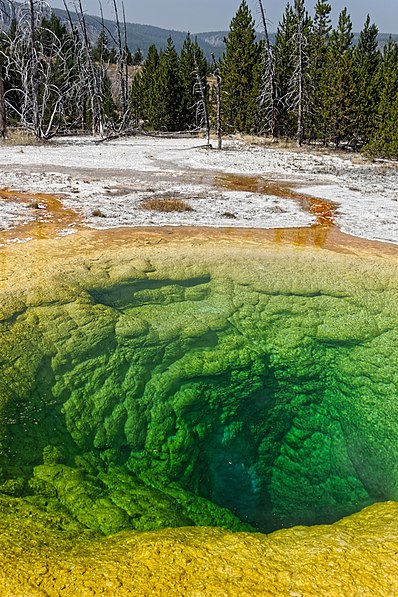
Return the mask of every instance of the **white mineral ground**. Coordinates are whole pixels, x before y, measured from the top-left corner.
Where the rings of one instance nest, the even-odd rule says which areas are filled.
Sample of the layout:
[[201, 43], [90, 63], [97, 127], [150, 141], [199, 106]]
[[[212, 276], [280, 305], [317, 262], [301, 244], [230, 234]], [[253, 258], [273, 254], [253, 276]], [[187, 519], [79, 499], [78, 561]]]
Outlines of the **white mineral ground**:
[[[62, 138], [46, 144], [0, 146], [0, 188], [33, 193], [55, 194], [61, 198], [63, 208], [77, 215], [81, 224], [96, 228], [112, 228], [124, 226], [201, 226], [249, 228], [296, 228], [313, 226], [317, 215], [303, 196], [314, 197], [331, 202], [333, 223], [343, 232], [372, 240], [398, 242], [398, 165], [393, 162], [367, 160], [356, 155], [305, 149], [299, 150], [250, 144], [237, 139], [226, 141], [222, 152], [203, 148], [203, 140], [196, 138], [170, 138], [138, 136], [101, 143], [89, 138]], [[33, 220], [46, 217], [46, 203], [32, 204], [32, 198], [9, 195], [0, 200], [0, 230], [6, 230]], [[142, 201], [155, 198], [178, 198], [189, 204], [191, 211], [169, 213], [143, 209]], [[63, 234], [74, 232], [76, 224], [73, 217], [69, 217], [65, 226], [57, 232]]]

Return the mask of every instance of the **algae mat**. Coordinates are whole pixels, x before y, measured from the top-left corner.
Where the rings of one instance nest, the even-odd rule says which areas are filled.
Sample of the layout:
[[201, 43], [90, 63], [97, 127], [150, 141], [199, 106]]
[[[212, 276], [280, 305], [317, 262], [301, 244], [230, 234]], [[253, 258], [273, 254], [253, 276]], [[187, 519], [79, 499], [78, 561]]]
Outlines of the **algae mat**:
[[43, 514], [34, 510], [27, 511], [19, 504], [7, 510], [14, 513], [5, 516], [2, 507], [0, 546], [0, 594], [8, 597], [71, 596], [87, 597], [95, 595], [146, 597], [152, 595], [158, 596], [203, 597], [257, 596], [391, 597], [398, 594], [397, 557], [398, 535], [398, 504], [387, 503], [374, 505], [331, 526], [301, 527], [279, 531], [270, 535], [234, 533], [212, 528], [167, 529], [151, 533], [123, 532], [104, 539], [71, 532], [61, 532], [43, 520]]
[[[247, 582], [247, 594], [284, 594], [309, 593], [309, 584], [299, 588], [300, 578], [325, 577], [313, 552], [315, 544], [332, 558], [325, 566], [352, 571], [351, 581], [340, 579], [340, 587], [371, 592], [380, 560], [394, 568], [396, 505], [377, 505], [334, 526], [284, 531], [268, 536], [229, 531], [269, 531], [291, 525], [331, 523], [376, 502], [398, 499], [398, 377], [398, 274], [394, 252], [339, 252], [224, 238], [191, 242], [172, 236], [85, 232], [69, 238], [4, 248], [1, 268], [0, 415], [2, 520], [9, 523], [11, 544], [33, 546], [20, 552], [21, 570], [44, 558], [43, 579], [74, 577], [74, 566], [86, 566], [86, 577], [106, 588], [115, 579], [99, 578], [92, 559], [98, 553], [103, 566], [130, 558], [130, 571], [122, 564], [125, 591], [147, 594], [126, 579], [135, 575], [161, 595], [162, 574], [154, 552], [172, 558], [165, 567], [175, 594], [209, 594], [235, 592]], [[304, 561], [297, 542], [315, 565], [297, 574], [291, 556], [297, 550], [297, 562]], [[189, 570], [206, 577], [206, 570], [214, 570], [214, 585], [194, 585]], [[327, 538], [336, 538], [344, 526], [353, 529], [346, 543], [327, 547]], [[275, 556], [281, 566], [278, 574], [267, 554], [284, 537], [284, 552]], [[77, 546], [68, 568], [54, 569], [75, 542]], [[369, 541], [376, 545], [382, 536], [387, 539], [371, 561], [368, 556]], [[62, 590], [55, 579], [47, 594], [71, 594], [71, 585]], [[12, 566], [18, 552], [10, 548], [8, 564]], [[326, 590], [315, 584], [313, 595]]]

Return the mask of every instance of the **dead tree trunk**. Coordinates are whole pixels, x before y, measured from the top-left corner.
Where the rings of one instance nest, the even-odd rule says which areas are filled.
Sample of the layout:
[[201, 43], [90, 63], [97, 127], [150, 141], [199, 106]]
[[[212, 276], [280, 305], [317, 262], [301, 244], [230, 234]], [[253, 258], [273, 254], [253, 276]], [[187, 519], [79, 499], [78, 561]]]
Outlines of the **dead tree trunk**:
[[278, 92], [276, 82], [274, 59], [271, 47], [268, 30], [265, 11], [262, 0], [258, 0], [260, 9], [266, 43], [265, 48], [266, 55], [265, 58], [264, 87], [260, 96], [260, 101], [269, 103], [270, 119], [269, 117], [270, 123], [269, 130], [274, 141], [277, 141], [278, 131]]
[[37, 139], [41, 138], [39, 108], [39, 104], [38, 61], [36, 46], [36, 34], [35, 11], [35, 5], [34, 0], [29, 0], [29, 20], [30, 24], [29, 35], [29, 53], [30, 69], [29, 76], [30, 98], [32, 114], [32, 127]]
[[0, 58], [0, 137], [4, 139], [7, 138], [7, 117], [6, 113], [5, 94], [4, 75], [3, 70], [3, 66]]
[[96, 68], [91, 54], [91, 50], [84, 13], [81, 0], [78, 0], [78, 16], [82, 39], [82, 45], [83, 57], [79, 65], [80, 71], [81, 85], [83, 86], [88, 84], [91, 104], [92, 122], [92, 131], [93, 135], [99, 134], [103, 136], [105, 131], [103, 109], [103, 102], [102, 79]]
[[306, 28], [308, 24], [308, 16], [305, 10], [304, 0], [294, 0], [294, 23], [295, 31], [292, 39], [293, 49], [292, 49], [294, 69], [293, 73], [289, 82], [289, 90], [286, 96], [286, 108], [294, 114], [297, 120], [296, 133], [296, 142], [299, 147], [302, 145], [304, 137], [304, 125], [306, 112], [308, 105], [308, 92], [307, 83], [309, 58], [307, 53], [308, 45], [306, 37]]
[[128, 116], [130, 112], [129, 109], [129, 72], [128, 55], [127, 32], [127, 28], [125, 10], [125, 6], [122, 2], [123, 17], [124, 39], [124, 52], [125, 56], [124, 65], [124, 86], [125, 106], [123, 118], [123, 122], [128, 120]]
[[[118, 72], [120, 88], [120, 97], [123, 116], [123, 120], [125, 120], [128, 110], [128, 82], [126, 82], [126, 72], [128, 75], [127, 62], [126, 22], [125, 25], [125, 35], [124, 33], [125, 42], [123, 47], [121, 28], [116, 0], [113, 0], [114, 11], [116, 24], [118, 48]], [[123, 8], [123, 15], [124, 13], [124, 6]]]
[[[0, 137], [4, 139], [7, 138], [7, 118], [5, 96], [5, 84], [4, 79], [3, 58], [0, 52]], [[2, 24], [3, 19], [10, 19], [10, 15], [8, 13], [7, 8], [2, 0], [0, 0], [0, 27]]]
[[[11, 75], [17, 84], [13, 86], [9, 95], [5, 100], [9, 112], [18, 116], [22, 125], [28, 130], [32, 132], [37, 140], [47, 140], [55, 135], [64, 121], [64, 107], [69, 98], [73, 82], [70, 73], [70, 51], [65, 43], [50, 30], [43, 27], [43, 19], [48, 13], [49, 8], [43, 0], [30, 0], [22, 5], [18, 5], [17, 10], [18, 19], [15, 20], [15, 31], [6, 36], [6, 50], [3, 54], [6, 77]], [[4, 135], [5, 113], [2, 109], [1, 120], [1, 134]], [[4, 94], [4, 83], [0, 92], [0, 104]]]
[[[74, 50], [74, 55], [77, 62], [77, 66], [80, 79], [82, 83], [82, 78], [81, 74], [83, 70], [82, 63], [81, 41], [77, 30], [73, 22], [71, 14], [68, 6], [66, 0], [63, 0], [63, 4], [66, 12], [70, 28], [70, 31], [73, 42]], [[83, 133], [87, 130], [87, 97], [85, 92], [79, 94], [79, 113], [78, 122]]]
[[221, 87], [221, 78], [219, 69], [217, 64], [215, 58], [214, 54], [212, 54], [212, 58], [214, 67], [214, 75], [216, 79], [216, 99], [217, 103], [216, 122], [216, 131], [218, 143], [217, 146], [218, 150], [222, 150], [222, 121], [221, 117], [222, 113]]
[[206, 91], [205, 86], [202, 79], [197, 59], [195, 46], [193, 48], [193, 54], [195, 73], [197, 86], [200, 96], [199, 104], [200, 108], [200, 112], [202, 116], [203, 121], [206, 132], [206, 136], [207, 146], [210, 147], [210, 124], [208, 110], [207, 106]]
[[303, 103], [304, 99], [303, 86], [304, 71], [303, 60], [303, 21], [302, 12], [300, 9], [300, 3], [296, 0], [295, 5], [297, 24], [297, 65], [296, 69], [297, 83], [297, 132], [296, 137], [298, 146], [301, 147], [303, 139], [303, 133], [304, 129], [303, 124]]

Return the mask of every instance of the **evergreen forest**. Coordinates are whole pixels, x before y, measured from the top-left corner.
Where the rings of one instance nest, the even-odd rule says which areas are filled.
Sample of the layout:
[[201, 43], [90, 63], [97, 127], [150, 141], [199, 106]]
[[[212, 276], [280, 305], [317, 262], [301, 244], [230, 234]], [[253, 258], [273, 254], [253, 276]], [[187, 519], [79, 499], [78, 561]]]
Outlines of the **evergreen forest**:
[[242, 1], [231, 23], [224, 54], [221, 59], [208, 62], [195, 38], [188, 34], [181, 51], [177, 53], [171, 36], [165, 48], [150, 47], [145, 60], [139, 48], [132, 53], [127, 45], [126, 25], [123, 12], [114, 0], [116, 34], [111, 34], [104, 26], [96, 41], [91, 39], [80, 0], [74, 4], [79, 18], [72, 18], [65, 0], [67, 19], [61, 21], [42, 0], [27, 0], [17, 3], [12, 0], [0, 0], [0, 137], [6, 137], [8, 128], [23, 128], [39, 140], [46, 140], [58, 134], [88, 132], [105, 138], [138, 130], [162, 132], [203, 131], [210, 135], [211, 129], [225, 135], [236, 133], [265, 136], [274, 142], [281, 140], [304, 144], [315, 144], [362, 151], [368, 155], [398, 160], [398, 43], [391, 38], [381, 48], [377, 25], [367, 17], [355, 45], [351, 19], [346, 8], [341, 11], [336, 26], [332, 27], [331, 4], [325, 0], [317, 0], [311, 17], [303, 0], [295, 0], [287, 4], [272, 42], [267, 27], [266, 0], [257, 0], [260, 30], [256, 25], [246, 0]]

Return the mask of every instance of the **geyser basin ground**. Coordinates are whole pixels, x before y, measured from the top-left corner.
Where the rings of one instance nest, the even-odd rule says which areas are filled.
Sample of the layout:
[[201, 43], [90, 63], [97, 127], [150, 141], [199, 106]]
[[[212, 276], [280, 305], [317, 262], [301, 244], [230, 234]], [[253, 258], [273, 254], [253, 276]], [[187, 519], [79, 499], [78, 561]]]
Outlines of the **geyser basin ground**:
[[[53, 227], [52, 235], [71, 233], [82, 223], [95, 228], [108, 228], [124, 226], [204, 226], [266, 228], [309, 227], [319, 220], [319, 205], [308, 200], [309, 196], [333, 203], [333, 220], [343, 232], [370, 239], [396, 242], [398, 235], [398, 170], [395, 162], [373, 162], [351, 154], [304, 148], [287, 150], [279, 146], [258, 146], [233, 139], [224, 141], [224, 151], [208, 151], [203, 146], [204, 141], [194, 137], [173, 139], [161, 137], [136, 136], [103, 143], [86, 137], [53, 139], [50, 143], [24, 146], [0, 145], [0, 230], [25, 221], [25, 234], [13, 236], [14, 240], [28, 236], [37, 237], [37, 230], [32, 224], [39, 219], [42, 233], [47, 219], [52, 217], [58, 225]], [[40, 201], [40, 209], [29, 209], [29, 202], [13, 200], [12, 193], [5, 202], [1, 192], [3, 187], [30, 192], [62, 194], [62, 211], [55, 202]], [[184, 212], [166, 212], [142, 208], [147, 201], [171, 198], [183, 201], [191, 210]]]
[[[1, 467], [2, 517], [9, 522], [11, 545], [38, 530], [49, 538], [25, 557], [36, 563], [39, 547], [48, 566], [32, 586], [44, 588], [54, 566], [53, 548], [58, 543], [60, 562], [67, 546], [77, 542], [82, 551], [112, 548], [116, 562], [126, 543], [138, 541], [132, 555], [142, 552], [135, 531], [151, 531], [167, 527], [216, 526], [232, 530], [270, 530], [284, 526], [332, 522], [376, 502], [398, 499], [397, 443], [398, 275], [394, 248], [378, 255], [366, 246], [354, 253], [276, 246], [251, 234], [251, 243], [221, 234], [217, 241], [205, 240], [198, 231], [187, 243], [181, 234], [83, 231], [73, 237], [5, 247], [1, 255]], [[377, 565], [390, 561], [398, 543], [391, 520], [397, 521], [395, 505], [375, 506], [350, 526], [346, 536], [340, 527], [283, 531], [284, 552], [282, 568], [288, 576], [294, 567], [288, 552], [295, 549], [295, 537], [314, 537], [337, 557], [344, 557], [369, 537], [389, 537], [380, 548], [368, 579], [364, 573], [370, 557], [366, 549], [362, 550], [350, 590], [374, 586]], [[186, 529], [154, 535], [184, 554], [186, 568], [195, 556], [193, 544], [206, 545], [213, 532]], [[262, 562], [264, 546], [256, 535], [221, 535], [239, 550], [244, 544], [246, 561]], [[286, 584], [270, 567], [263, 579], [273, 578], [276, 594], [283, 594]], [[278, 534], [267, 539], [267, 549], [278, 551]], [[14, 527], [18, 519], [31, 520], [25, 531]], [[6, 549], [5, 566], [16, 557], [15, 549]], [[111, 539], [97, 539], [118, 531], [128, 532]], [[233, 567], [235, 555], [221, 555]], [[215, 594], [216, 589], [203, 587], [202, 594]], [[370, 531], [372, 516], [379, 518]]]

